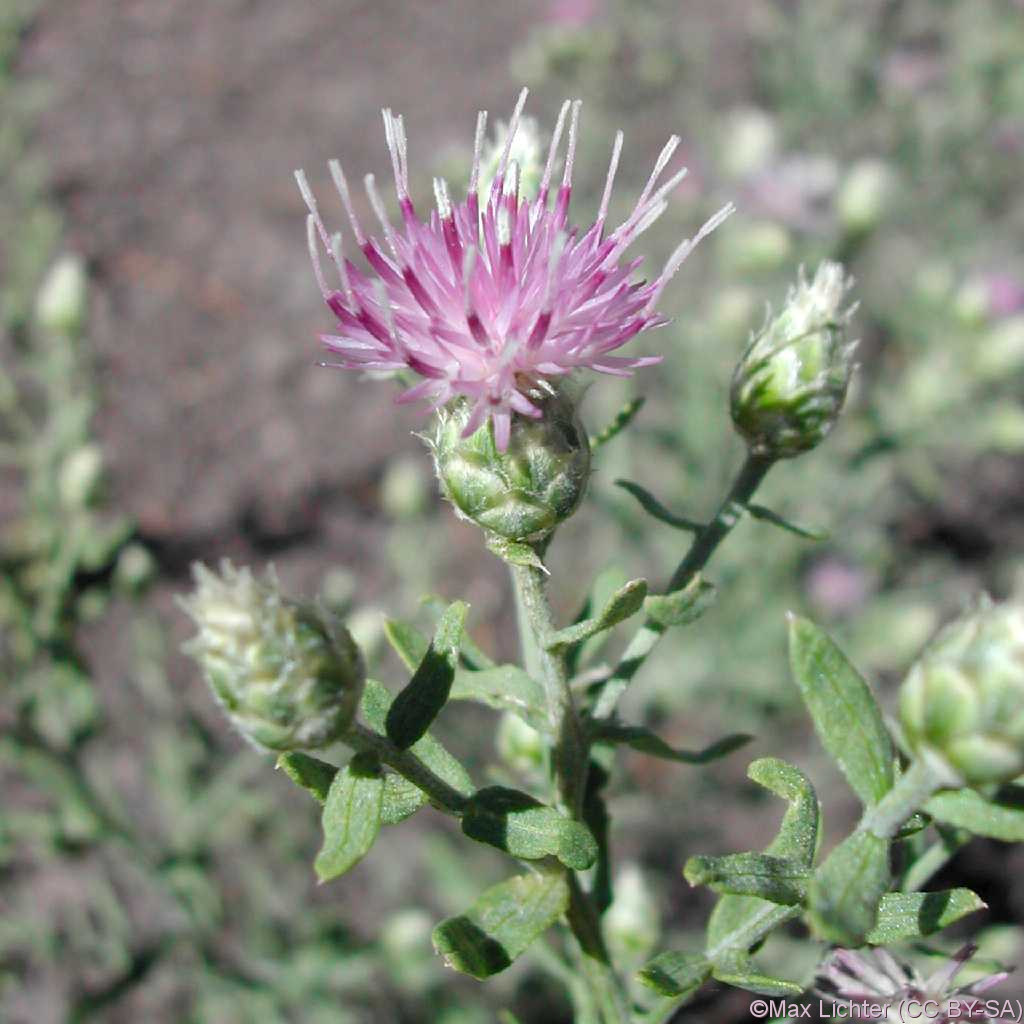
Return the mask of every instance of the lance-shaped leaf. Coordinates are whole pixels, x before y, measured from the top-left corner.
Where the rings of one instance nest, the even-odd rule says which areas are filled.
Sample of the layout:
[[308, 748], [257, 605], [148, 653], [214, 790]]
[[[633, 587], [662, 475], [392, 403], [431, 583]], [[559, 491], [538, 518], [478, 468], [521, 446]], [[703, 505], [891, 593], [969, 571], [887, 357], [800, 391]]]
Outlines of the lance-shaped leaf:
[[282, 770], [294, 783], [307, 790], [321, 805], [325, 802], [332, 782], [339, 769], [335, 766], [300, 752], [282, 753], [277, 759], [276, 767]]
[[346, 872], [363, 858], [372, 846], [380, 829], [384, 778], [379, 762], [374, 755], [356, 754], [345, 768], [339, 771], [332, 782], [323, 808], [322, 823], [324, 838], [323, 845], [314, 862], [315, 871], [322, 882], [332, 879]]
[[517, 666], [509, 664], [476, 671], [461, 669], [457, 672], [449, 696], [449, 700], [474, 700], [501, 711], [511, 711], [534, 728], [543, 731], [548, 730], [549, 722], [545, 708], [545, 697], [542, 685]]
[[642, 397], [636, 397], [625, 404], [608, 424], [592, 438], [590, 444], [592, 452], [596, 452], [602, 446], [607, 443], [628, 427], [635, 417], [644, 406], [646, 399]]
[[559, 870], [513, 877], [486, 890], [471, 908], [461, 915], [447, 919], [435, 928], [432, 935], [435, 948], [450, 967], [479, 979], [484, 979], [505, 969], [566, 911], [569, 901], [569, 889], [565, 875]]
[[769, 523], [804, 539], [819, 541], [827, 539], [828, 535], [827, 531], [803, 526], [792, 522], [767, 507], [756, 504], [748, 504], [746, 508], [750, 515], [755, 519]]
[[684, 867], [684, 876], [691, 886], [706, 885], [718, 892], [743, 896], [751, 896], [785, 905], [795, 905], [803, 902], [810, 873], [807, 867], [791, 859], [756, 853], [741, 853], [715, 857], [696, 856], [689, 859]]
[[792, 671], [822, 744], [839, 766], [848, 782], [866, 806], [874, 805], [891, 789], [894, 781], [894, 751], [878, 706], [868, 686], [837, 646], [825, 633], [808, 620], [790, 616], [790, 656]]
[[641, 983], [667, 997], [678, 998], [688, 995], [701, 986], [711, 973], [712, 965], [703, 954], [675, 951], [667, 951], [658, 955], [648, 962], [638, 973], [637, 978]]
[[731, 734], [698, 751], [690, 751], [674, 747], [646, 727], [629, 725], [613, 720], [595, 722], [594, 740], [598, 743], [621, 744], [639, 752], [663, 759], [689, 764], [704, 764], [726, 756], [750, 741], [752, 737], [746, 734]]
[[645, 602], [645, 612], [653, 622], [664, 628], [689, 624], [701, 617], [711, 607], [716, 595], [715, 586], [697, 575], [682, 589], [669, 594], [648, 596]]
[[[593, 580], [585, 601], [573, 620], [574, 624], [593, 617], [596, 610], [604, 607], [615, 593], [629, 582], [629, 577], [620, 567], [612, 565], [602, 570]], [[597, 655], [609, 638], [606, 633], [596, 635], [579, 645], [571, 647], [564, 653], [567, 670], [571, 675], [576, 673], [581, 665], [589, 663]]]
[[531, 860], [554, 856], [572, 870], [585, 870], [594, 864], [598, 853], [597, 843], [587, 827], [582, 823], [568, 819], [552, 808], [542, 804], [528, 794], [507, 787], [495, 786], [479, 790], [469, 801], [462, 816], [462, 831], [470, 838], [494, 846], [520, 858]]
[[429, 640], [415, 625], [401, 620], [387, 619], [384, 624], [384, 631], [386, 638], [401, 660], [410, 671], [415, 671], [428, 652], [429, 646]]
[[488, 533], [485, 539], [486, 547], [495, 555], [510, 565], [538, 568], [547, 574], [547, 570], [537, 552], [530, 544], [512, 541], [494, 534]]
[[[496, 663], [477, 645], [467, 631], [463, 635], [460, 653], [462, 663], [471, 670], [481, 670], [495, 667]], [[448, 602], [436, 594], [428, 594], [423, 597], [421, 603], [434, 614], [435, 618], [440, 620], [448, 606]]]
[[623, 479], [615, 480], [615, 485], [626, 491], [636, 499], [647, 513], [659, 521], [680, 530], [695, 533], [702, 529], [703, 524], [688, 518], [679, 516], [672, 512], [665, 506], [649, 491], [637, 483]]
[[750, 958], [743, 954], [738, 954], [730, 958], [720, 960], [713, 966], [713, 976], [717, 981], [761, 995], [772, 996], [799, 996], [804, 990], [802, 986], [794, 982], [764, 974], [756, 966]]
[[[463, 765], [428, 732], [409, 749], [420, 761], [436, 775], [464, 795], [470, 795], [475, 788]], [[383, 684], [373, 679], [367, 679], [361, 705], [362, 713], [370, 727], [380, 735], [384, 735], [388, 712], [393, 703], [391, 695]], [[397, 782], [388, 784], [386, 779], [386, 793], [389, 786], [397, 786]]]
[[869, 944], [886, 946], [899, 942], [928, 936], [945, 928], [969, 914], [986, 908], [986, 904], [971, 890], [963, 888], [936, 892], [886, 893], [882, 898], [874, 927], [868, 934], [866, 940]]
[[988, 800], [976, 791], [967, 789], [941, 792], [932, 797], [923, 810], [937, 820], [968, 831], [974, 834], [1009, 842], [1024, 842], [1024, 789], [1017, 787], [1007, 787], [996, 800]]
[[603, 607], [598, 615], [581, 621], [557, 631], [549, 639], [547, 645], [549, 650], [557, 650], [580, 643], [597, 634], [611, 629], [618, 624], [638, 612], [643, 605], [647, 592], [647, 580], [637, 579], [629, 582], [615, 592]]
[[433, 640], [409, 683], [395, 698], [387, 715], [385, 726], [387, 737], [401, 749], [408, 748], [423, 736], [446, 702], [454, 679], [468, 606], [462, 602], [454, 602], [442, 617]]
[[427, 794], [414, 784], [395, 772], [388, 772], [385, 776], [384, 788], [382, 800], [381, 821], [382, 825], [395, 825], [405, 820], [428, 802]]
[[861, 946], [875, 926], [880, 902], [890, 884], [889, 841], [876, 836], [868, 830], [855, 832], [836, 848], [818, 869], [808, 891], [808, 921], [816, 935], [821, 939], [848, 947]]

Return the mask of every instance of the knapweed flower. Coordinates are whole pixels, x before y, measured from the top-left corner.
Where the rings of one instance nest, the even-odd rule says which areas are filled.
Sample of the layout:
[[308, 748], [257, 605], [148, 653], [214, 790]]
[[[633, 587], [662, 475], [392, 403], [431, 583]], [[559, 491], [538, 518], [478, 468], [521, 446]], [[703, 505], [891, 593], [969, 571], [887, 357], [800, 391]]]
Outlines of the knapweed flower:
[[988, 975], [968, 985], [954, 987], [955, 977], [976, 952], [976, 946], [969, 944], [960, 949], [944, 966], [925, 979], [913, 966], [898, 961], [882, 948], [858, 952], [842, 949], [834, 950], [819, 972], [815, 994], [847, 1011], [843, 1016], [856, 1017], [857, 1006], [877, 1007], [880, 1014], [870, 1019], [895, 1022], [921, 1018], [941, 1024], [951, 1021], [987, 1022], [1000, 1019], [1001, 1014], [997, 1004], [993, 1014], [993, 1001], [980, 998], [983, 993], [1005, 980], [1009, 973], [1004, 971]]
[[[460, 395], [472, 404], [463, 431], [468, 438], [490, 418], [498, 451], [507, 450], [514, 415], [536, 419], [544, 415], [538, 399], [554, 390], [554, 381], [582, 368], [619, 376], [659, 361], [657, 356], [622, 357], [613, 354], [643, 330], [667, 323], [654, 309], [664, 288], [696, 244], [733, 210], [727, 205], [672, 253], [663, 271], [651, 282], [633, 280], [641, 259], [625, 260], [626, 249], [666, 210], [667, 198], [685, 175], [685, 169], [657, 184], [680, 140], [675, 135], [667, 142], [631, 214], [615, 230], [605, 231], [611, 191], [622, 148], [622, 132], [617, 134], [596, 222], [585, 230], [569, 225], [568, 216], [581, 102], [566, 102], [561, 108], [536, 196], [528, 198], [522, 194], [519, 168], [510, 155], [526, 97], [524, 88], [513, 113], [501, 158], [487, 195], [479, 189], [487, 112], [478, 116], [473, 162], [466, 197], [457, 201], [444, 179], [433, 182], [437, 208], [421, 220], [410, 199], [406, 136], [402, 118], [382, 112], [403, 226], [396, 229], [389, 221], [372, 175], [364, 179], [369, 201], [379, 221], [383, 240], [368, 235], [357, 217], [341, 164], [333, 160], [329, 168], [370, 273], [358, 269], [344, 254], [341, 234], [329, 234], [303, 172], [295, 173], [309, 211], [308, 236], [315, 274], [325, 301], [338, 319], [339, 331], [321, 338], [337, 359], [327, 364], [345, 369], [413, 372], [423, 379], [398, 396], [401, 403], [425, 398], [437, 410]], [[560, 185], [552, 185], [560, 143], [568, 124], [568, 139]], [[337, 270], [339, 287], [329, 286], [322, 267], [321, 248], [329, 255]]]
[[262, 580], [224, 560], [217, 574], [201, 564], [194, 565], [195, 592], [179, 602], [199, 629], [184, 649], [198, 661], [216, 698], [238, 730], [258, 748], [279, 751], [323, 747], [339, 739], [351, 725], [363, 688], [365, 676], [362, 656], [346, 628], [326, 609], [283, 597], [272, 571]]

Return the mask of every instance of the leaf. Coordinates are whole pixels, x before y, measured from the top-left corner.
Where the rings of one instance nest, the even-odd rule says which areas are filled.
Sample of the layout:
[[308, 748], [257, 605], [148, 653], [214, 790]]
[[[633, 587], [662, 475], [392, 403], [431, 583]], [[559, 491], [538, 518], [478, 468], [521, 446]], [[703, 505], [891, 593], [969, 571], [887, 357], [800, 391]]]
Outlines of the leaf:
[[625, 404], [611, 421], [597, 434], [592, 438], [590, 445], [592, 453], [614, 438], [626, 428], [644, 406], [646, 399], [642, 397], [636, 397]]
[[345, 768], [337, 773], [328, 792], [322, 815], [324, 841], [314, 863], [315, 870], [321, 882], [328, 881], [346, 872], [363, 858], [372, 846], [380, 829], [384, 777], [375, 755], [356, 754]]
[[816, 541], [828, 540], [829, 532], [819, 529], [805, 527], [792, 522], [770, 509], [758, 504], [749, 504], [745, 507], [753, 518], [769, 523], [805, 539]]
[[[410, 751], [436, 775], [464, 795], [470, 795], [475, 788], [471, 779], [463, 766], [444, 746], [428, 733], [411, 746]], [[370, 727], [380, 735], [384, 735], [387, 715], [392, 703], [392, 698], [386, 687], [377, 680], [367, 679], [361, 705], [362, 712]]]
[[761, 973], [749, 957], [741, 954], [715, 965], [712, 974], [717, 981], [761, 995], [774, 996], [800, 996], [804, 990], [802, 985]]
[[589, 618], [559, 630], [550, 637], [547, 646], [549, 650], [557, 650], [580, 643], [597, 634], [611, 629], [640, 610], [647, 594], [647, 580], [637, 579], [627, 583], [613, 594], [597, 616]]
[[422, 737], [446, 702], [454, 679], [468, 605], [458, 601], [450, 605], [440, 621], [433, 640], [406, 687], [396, 696], [387, 714], [385, 724], [386, 736], [401, 749], [406, 749]]
[[492, 533], [487, 533], [485, 542], [488, 550], [507, 563], [513, 565], [537, 568], [546, 573], [548, 572], [536, 550], [530, 544], [511, 541]]
[[596, 723], [595, 741], [600, 743], [623, 744], [639, 752], [664, 759], [689, 764], [703, 764], [726, 756], [750, 741], [753, 737], [746, 734], [731, 734], [698, 751], [690, 751], [673, 747], [646, 727], [629, 725], [615, 721], [602, 721]]
[[482, 788], [470, 798], [462, 817], [462, 830], [468, 837], [505, 851], [516, 857], [531, 860], [554, 856], [572, 870], [585, 870], [593, 865], [598, 853], [597, 843], [587, 827], [580, 822], [569, 819], [525, 793], [501, 786]]
[[300, 752], [290, 752], [279, 755], [275, 767], [283, 770], [292, 781], [309, 792], [321, 805], [325, 802], [332, 782], [339, 769], [335, 766]]
[[[966, 830], [974, 834], [1009, 842], [1024, 842], [1024, 806], [998, 800], [988, 800], [976, 791], [968, 789], [939, 792], [925, 804], [924, 811], [941, 822]], [[1024, 797], [1024, 790], [1019, 787], [1007, 787], [1004, 793], [1009, 793], [1019, 801]]]
[[710, 976], [712, 964], [701, 954], [675, 951], [667, 951], [653, 958], [639, 971], [637, 977], [641, 983], [667, 997], [681, 997], [695, 990]]
[[848, 947], [861, 946], [875, 926], [880, 901], [890, 885], [889, 842], [865, 830], [855, 832], [836, 848], [818, 869], [810, 886], [808, 920], [818, 938]]
[[[496, 663], [476, 644], [468, 632], [463, 635], [460, 653], [463, 664], [471, 670], [477, 671], [496, 667]], [[438, 620], [448, 607], [448, 601], [435, 594], [428, 594], [421, 599], [421, 603], [431, 611]]]
[[428, 802], [427, 794], [414, 784], [396, 772], [388, 772], [385, 776], [382, 802], [381, 825], [395, 825], [404, 821]]
[[681, 590], [669, 594], [648, 596], [645, 602], [645, 611], [649, 618], [658, 625], [664, 628], [685, 625], [697, 620], [709, 609], [716, 595], [715, 586], [697, 575], [688, 585]]
[[872, 945], [890, 945], [897, 942], [928, 936], [949, 926], [968, 914], [985, 909], [987, 905], [971, 890], [963, 888], [936, 892], [886, 893], [882, 898], [874, 928], [867, 934], [866, 941]]
[[752, 896], [782, 905], [795, 905], [803, 902], [806, 895], [806, 885], [811, 876], [807, 867], [791, 859], [756, 853], [740, 853], [715, 857], [697, 856], [689, 858], [684, 869], [684, 876], [691, 886], [706, 885], [718, 892], [744, 896]]
[[471, 908], [461, 915], [447, 919], [434, 929], [432, 937], [435, 948], [450, 967], [482, 980], [505, 969], [567, 910], [569, 899], [569, 889], [565, 875], [559, 871], [516, 876], [487, 889]]
[[550, 726], [545, 708], [545, 698], [542, 686], [518, 666], [509, 664], [479, 671], [461, 669], [457, 672], [449, 696], [449, 700], [474, 700], [501, 711], [511, 711], [538, 730], [546, 731]]
[[[585, 601], [573, 620], [573, 625], [593, 616], [595, 609], [604, 607], [616, 591], [629, 582], [629, 576], [618, 566], [611, 566], [598, 573], [592, 582]], [[581, 665], [589, 663], [603, 647], [609, 638], [607, 634], [597, 634], [578, 646], [569, 648], [565, 653], [567, 671], [572, 675], [576, 673]]]
[[894, 780], [894, 755], [892, 743], [875, 700], [868, 686], [833, 641], [809, 620], [790, 616], [790, 656], [792, 671], [822, 744], [838, 765], [851, 786], [866, 806], [873, 806], [892, 788]]
[[668, 509], [650, 492], [639, 484], [623, 479], [615, 480], [615, 485], [625, 490], [635, 498], [646, 512], [654, 518], [674, 528], [694, 533], [700, 531], [703, 527], [702, 523], [674, 514]]
[[410, 671], [414, 671], [426, 655], [429, 647], [429, 642], [426, 636], [414, 625], [400, 620], [386, 619], [384, 625], [384, 630], [387, 640], [405, 665]]

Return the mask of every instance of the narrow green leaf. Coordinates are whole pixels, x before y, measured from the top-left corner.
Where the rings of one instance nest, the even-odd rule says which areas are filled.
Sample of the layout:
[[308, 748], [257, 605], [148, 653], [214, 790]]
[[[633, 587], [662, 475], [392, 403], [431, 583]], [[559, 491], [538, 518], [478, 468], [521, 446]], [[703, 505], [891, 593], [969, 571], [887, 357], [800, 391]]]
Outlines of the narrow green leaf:
[[429, 647], [429, 640], [415, 625], [400, 620], [386, 619], [384, 626], [385, 636], [392, 647], [409, 670], [414, 672], [426, 655]]
[[614, 481], [615, 485], [626, 491], [635, 498], [646, 512], [654, 518], [674, 528], [693, 533], [697, 532], [703, 528], [703, 524], [693, 520], [674, 514], [666, 507], [649, 491], [637, 483], [622, 479]]
[[714, 601], [716, 594], [715, 587], [698, 575], [683, 589], [669, 594], [648, 596], [645, 602], [645, 611], [649, 618], [664, 628], [685, 625], [697, 620], [708, 610]]
[[822, 541], [828, 538], [828, 532], [820, 529], [805, 527], [792, 522], [770, 509], [758, 504], [748, 504], [746, 507], [751, 516], [755, 519], [769, 523], [804, 539], [815, 541]]
[[292, 781], [309, 792], [321, 805], [325, 802], [332, 782], [338, 771], [337, 767], [300, 752], [290, 752], [279, 755], [275, 767], [282, 770]]
[[717, 981], [761, 995], [772, 996], [800, 996], [804, 990], [803, 986], [785, 979], [781, 979], [761, 973], [751, 959], [743, 955], [738, 955], [730, 959], [715, 964], [712, 974]]
[[384, 778], [378, 761], [374, 755], [358, 754], [335, 777], [328, 792], [322, 815], [324, 841], [314, 863], [314, 868], [321, 882], [335, 878], [347, 871], [362, 859], [372, 846], [380, 829]]
[[793, 765], [776, 758], [761, 758], [748, 767], [748, 777], [789, 803], [777, 835], [765, 850], [769, 855], [792, 859], [808, 868], [813, 866], [819, 840], [820, 808], [814, 789], [804, 773]]
[[433, 640], [406, 687], [396, 696], [387, 714], [385, 723], [386, 735], [399, 748], [406, 749], [422, 737], [446, 702], [454, 679], [468, 605], [462, 602], [454, 602], [442, 617]]
[[931, 798], [923, 809], [934, 818], [949, 825], [964, 829], [974, 834], [1009, 842], [1024, 842], [1024, 789], [1017, 787], [1006, 787], [998, 800], [988, 800], [976, 791], [968, 789], [941, 792]]
[[647, 594], [647, 580], [637, 579], [627, 583], [613, 594], [597, 616], [589, 618], [559, 630], [549, 639], [548, 650], [556, 650], [580, 643], [597, 634], [611, 629], [640, 610]]
[[599, 743], [622, 744], [642, 753], [668, 760], [690, 764], [704, 764], [726, 756], [750, 741], [752, 737], [746, 734], [731, 734], [698, 751], [690, 751], [673, 747], [646, 727], [629, 725], [615, 721], [602, 721], [596, 724], [595, 741]]
[[487, 533], [485, 541], [488, 550], [507, 563], [513, 565], [537, 568], [547, 572], [542, 560], [533, 547], [529, 544], [510, 541], [495, 534]]
[[[475, 642], [467, 631], [463, 636], [460, 653], [462, 663], [470, 670], [477, 671], [496, 667], [496, 663]], [[421, 599], [421, 603], [434, 614], [435, 618], [439, 620], [448, 607], [448, 601], [435, 594], [427, 594]]]
[[810, 873], [807, 867], [791, 859], [756, 853], [741, 853], [716, 857], [697, 856], [689, 858], [684, 869], [684, 876], [691, 886], [706, 885], [719, 892], [743, 896], [752, 896], [782, 905], [796, 905], [804, 901]]
[[713, 911], [708, 925], [706, 953], [709, 959], [716, 961], [737, 951], [751, 951], [769, 934], [784, 923], [800, 915], [802, 908], [798, 906], [785, 906], [754, 897], [725, 895], [720, 898]]
[[642, 397], [637, 397], [626, 403], [611, 421], [597, 434], [593, 437], [590, 444], [592, 453], [596, 451], [623, 431], [628, 426], [643, 407], [646, 399]]
[[681, 997], [690, 993], [700, 986], [711, 974], [711, 964], [702, 954], [676, 951], [667, 951], [658, 955], [648, 962], [638, 973], [637, 977], [641, 983], [667, 997]]
[[[591, 585], [585, 601], [573, 620], [573, 625], [593, 616], [596, 609], [603, 608], [611, 598], [614, 593], [629, 582], [629, 577], [619, 566], [611, 566], [598, 573]], [[578, 646], [570, 647], [565, 653], [567, 670], [571, 676], [576, 673], [581, 665], [586, 664], [593, 660], [607, 642], [610, 636], [606, 633], [593, 636]]]
[[868, 686], [838, 647], [824, 632], [808, 620], [790, 616], [790, 656], [792, 671], [822, 744], [839, 766], [848, 782], [866, 806], [873, 806], [891, 789], [894, 781], [894, 751], [878, 706]]
[[[415, 754], [433, 773], [464, 795], [470, 795], [475, 788], [466, 770], [452, 754], [428, 732], [410, 748], [411, 753]], [[383, 736], [388, 713], [392, 703], [392, 698], [386, 687], [377, 680], [367, 679], [361, 705], [362, 713], [370, 727]]]
[[393, 772], [388, 772], [385, 777], [382, 801], [381, 820], [382, 825], [395, 825], [404, 821], [428, 802], [427, 794], [402, 776]]
[[540, 859], [553, 855], [572, 870], [585, 870], [594, 864], [598, 852], [597, 843], [587, 827], [581, 823], [569, 819], [525, 793], [501, 786], [483, 788], [473, 795], [464, 811], [461, 823], [464, 834], [477, 841], [494, 846], [522, 859]]
[[433, 929], [433, 944], [449, 967], [483, 980], [505, 969], [567, 910], [569, 899], [569, 890], [565, 875], [558, 871], [516, 876], [487, 889], [466, 913], [446, 920]]
[[457, 672], [449, 696], [449, 700], [473, 700], [499, 710], [513, 712], [533, 727], [543, 731], [549, 727], [543, 687], [523, 670], [516, 665], [508, 664], [478, 671], [461, 669]]
[[860, 947], [875, 926], [880, 902], [890, 884], [889, 843], [866, 830], [856, 832], [835, 848], [823, 864], [819, 867], [809, 888], [809, 923], [818, 938], [848, 947]]
[[897, 942], [928, 936], [945, 928], [967, 915], [986, 908], [986, 904], [971, 890], [963, 888], [936, 892], [888, 893], [882, 897], [874, 927], [868, 934], [866, 940], [869, 944], [887, 946]]

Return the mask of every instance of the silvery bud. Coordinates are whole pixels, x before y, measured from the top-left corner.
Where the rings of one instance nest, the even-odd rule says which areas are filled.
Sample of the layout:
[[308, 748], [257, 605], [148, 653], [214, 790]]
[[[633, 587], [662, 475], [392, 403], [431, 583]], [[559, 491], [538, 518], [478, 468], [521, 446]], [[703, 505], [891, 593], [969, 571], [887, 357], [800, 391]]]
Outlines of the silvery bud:
[[880, 159], [868, 158], [855, 163], [849, 170], [843, 182], [837, 197], [837, 212], [843, 228], [851, 234], [862, 235], [876, 229], [886, 216], [894, 201], [896, 190], [896, 176], [890, 165]]
[[754, 455], [774, 459], [792, 457], [816, 447], [832, 429], [842, 409], [853, 370], [853, 353], [856, 343], [847, 341], [846, 332], [852, 309], [841, 308], [851, 283], [840, 264], [825, 260], [809, 283], [802, 270], [797, 285], [790, 289], [785, 306], [752, 340], [734, 372], [730, 392], [732, 420]]
[[87, 283], [85, 269], [81, 259], [72, 255], [63, 255], [52, 267], [41, 285], [36, 301], [36, 317], [40, 325], [46, 330], [61, 334], [75, 335], [82, 329], [87, 309]]
[[537, 420], [514, 413], [507, 451], [498, 451], [492, 424], [488, 422], [469, 437], [462, 437], [473, 407], [461, 399], [440, 413], [432, 446], [440, 488], [462, 516], [499, 537], [515, 542], [533, 542], [544, 538], [575, 511], [583, 497], [590, 474], [590, 442], [577, 414], [575, 404], [563, 391], [535, 400], [542, 413]]
[[975, 610], [948, 625], [935, 637], [911, 669], [900, 691], [901, 723], [907, 743], [915, 755], [925, 759], [947, 786], [980, 785], [1009, 781], [1024, 772], [1024, 604], [1014, 601], [998, 604], [984, 598]]
[[365, 679], [362, 657], [346, 628], [326, 609], [284, 598], [271, 571], [260, 581], [246, 568], [238, 570], [225, 559], [218, 574], [198, 563], [194, 568], [195, 592], [179, 602], [198, 626], [198, 634], [184, 647], [199, 663], [216, 698], [239, 731], [259, 748], [277, 751], [323, 747], [341, 738], [353, 720]]

